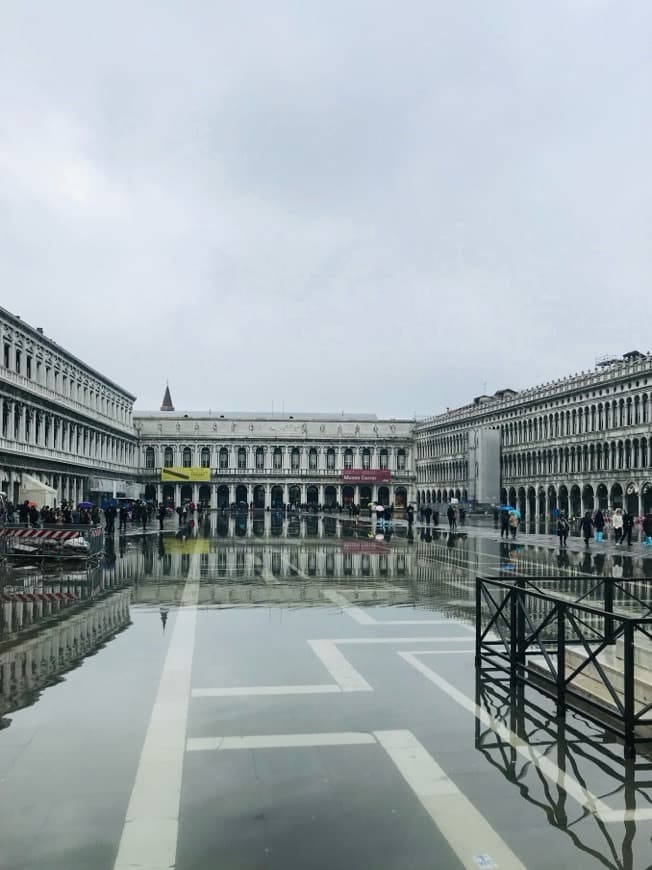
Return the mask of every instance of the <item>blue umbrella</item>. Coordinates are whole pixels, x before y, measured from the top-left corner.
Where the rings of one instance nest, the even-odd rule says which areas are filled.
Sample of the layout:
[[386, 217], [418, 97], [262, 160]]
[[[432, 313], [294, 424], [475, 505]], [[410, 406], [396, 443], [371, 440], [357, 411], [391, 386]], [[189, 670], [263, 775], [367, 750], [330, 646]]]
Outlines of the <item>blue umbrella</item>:
[[521, 518], [521, 514], [519, 510], [515, 508], [511, 507], [509, 509], [510, 513], [512, 513], [516, 515], [519, 519]]

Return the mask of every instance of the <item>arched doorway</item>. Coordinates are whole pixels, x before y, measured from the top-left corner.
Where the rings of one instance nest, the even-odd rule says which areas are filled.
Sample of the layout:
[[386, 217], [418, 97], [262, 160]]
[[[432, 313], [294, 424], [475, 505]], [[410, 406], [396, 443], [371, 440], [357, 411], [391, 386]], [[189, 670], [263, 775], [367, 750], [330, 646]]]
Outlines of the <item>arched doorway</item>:
[[536, 502], [536, 492], [534, 487], [529, 487], [527, 491], [527, 507], [528, 531], [533, 531], [535, 527], [537, 503]]
[[175, 497], [175, 484], [164, 484], [162, 492], [163, 500], [168, 501], [174, 503]]
[[350, 485], [344, 485], [342, 489], [342, 494], [343, 504], [346, 505], [352, 504], [354, 499], [354, 487]]
[[500, 493], [500, 501], [501, 505], [503, 505], [507, 504], [508, 498], [508, 496], [506, 488], [501, 488]]
[[506, 503], [516, 508], [517, 504], [517, 499], [516, 490], [513, 486], [509, 490], [507, 501]]
[[583, 511], [586, 512], [588, 511], [592, 512], [594, 511], [595, 503], [593, 487], [588, 484], [584, 486], [582, 494]]
[[325, 502], [324, 506], [330, 509], [335, 508], [337, 501], [337, 492], [335, 486], [330, 485], [325, 487], [324, 496]]
[[566, 485], [561, 485], [559, 489], [559, 505], [560, 511], [564, 512], [568, 517], [569, 513], [569, 501], [568, 490]]
[[527, 510], [526, 492], [524, 487], [520, 487], [518, 491], [518, 509], [520, 512], [524, 521]]
[[390, 502], [389, 501], [389, 488], [385, 486], [380, 486], [378, 489], [378, 494], [377, 498], [379, 503], [384, 506], [388, 506]]
[[572, 485], [570, 492], [570, 511], [573, 516], [579, 517], [581, 514], [581, 493], [578, 485]]
[[631, 482], [626, 486], [626, 508], [627, 512], [637, 516], [639, 511], [639, 497], [638, 488], [635, 483]]
[[229, 505], [229, 489], [228, 485], [223, 484], [218, 487], [217, 496], [218, 508], [227, 508]]
[[300, 505], [301, 501], [301, 489], [299, 485], [293, 485], [289, 487], [288, 499], [289, 497], [289, 504], [294, 505]]
[[360, 485], [360, 503], [362, 507], [366, 507], [371, 500], [371, 491], [370, 487], [365, 485]]
[[265, 508], [265, 489], [264, 485], [255, 485], [253, 495], [254, 505], [255, 509], [262, 510]]
[[318, 499], [319, 495], [317, 486], [311, 485], [307, 487], [306, 499], [307, 497], [307, 504], [311, 506], [318, 506]]
[[396, 508], [405, 508], [407, 504], [407, 493], [405, 487], [396, 487], [394, 495], [395, 499], [394, 502]]
[[180, 494], [182, 502], [187, 501], [192, 501], [192, 484], [183, 484], [181, 487], [181, 492]]
[[148, 501], [155, 501], [156, 497], [156, 484], [147, 484], [145, 488], [145, 499]]
[[247, 486], [242, 484], [241, 484], [236, 487], [236, 502], [238, 507], [240, 507], [247, 504]]
[[618, 507], [623, 507], [623, 493], [622, 486], [618, 483], [614, 483], [611, 488], [610, 498], [611, 502], [611, 508], [612, 510]]
[[432, 491], [428, 490], [426, 492], [426, 503], [429, 504], [431, 503], [431, 492]]
[[210, 506], [211, 496], [211, 489], [210, 485], [206, 484], [200, 485], [198, 495], [200, 504], [206, 507]]
[[607, 488], [605, 484], [599, 484], [596, 490], [597, 504], [598, 508], [603, 511], [608, 509], [608, 492]]
[[643, 485], [642, 490], [642, 505], [643, 513], [646, 514], [652, 512], [652, 483], [648, 482]]
[[283, 507], [283, 487], [280, 485], [274, 485], [271, 490], [271, 509], [278, 509]]

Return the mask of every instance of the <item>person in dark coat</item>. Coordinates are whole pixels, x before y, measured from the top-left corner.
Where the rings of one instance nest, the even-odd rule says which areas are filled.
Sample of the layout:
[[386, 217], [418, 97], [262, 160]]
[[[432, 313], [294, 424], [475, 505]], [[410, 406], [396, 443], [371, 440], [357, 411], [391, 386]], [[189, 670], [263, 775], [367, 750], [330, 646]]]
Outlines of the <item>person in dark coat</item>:
[[645, 546], [652, 546], [652, 512], [648, 512], [643, 521], [643, 528], [645, 535]]
[[501, 511], [500, 518], [500, 532], [501, 538], [509, 538], [509, 515], [508, 511]]
[[591, 517], [591, 514], [588, 510], [580, 522], [580, 533], [584, 538], [586, 547], [590, 546], [588, 541], [592, 538], [593, 534], [594, 523]]
[[631, 546], [632, 542], [632, 535], [634, 524], [634, 516], [630, 512], [626, 511], [623, 515], [623, 529], [621, 543], [627, 541], [628, 546]]
[[564, 514], [560, 514], [557, 524], [557, 535], [559, 536], [560, 546], [560, 550], [567, 547], [567, 538], [570, 530], [570, 526], [568, 520]]
[[164, 505], [160, 505], [157, 516], [158, 516], [159, 524], [160, 531], [163, 531], [163, 526], [164, 520], [166, 516], [166, 509]]

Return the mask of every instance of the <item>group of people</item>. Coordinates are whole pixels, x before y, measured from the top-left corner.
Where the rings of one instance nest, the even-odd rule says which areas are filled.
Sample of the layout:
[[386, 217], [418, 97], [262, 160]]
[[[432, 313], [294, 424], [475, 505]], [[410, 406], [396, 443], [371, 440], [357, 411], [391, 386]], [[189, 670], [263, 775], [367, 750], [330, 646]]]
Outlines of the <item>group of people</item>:
[[[464, 508], [460, 506], [458, 511], [453, 504], [449, 504], [446, 513], [450, 531], [455, 531], [457, 528], [458, 519], [461, 526], [465, 526], [466, 516], [466, 512]], [[419, 520], [427, 526], [430, 526], [431, 519], [434, 526], [438, 526], [440, 518], [439, 511], [427, 504], [419, 507]]]
[[518, 513], [514, 510], [508, 511], [502, 509], [500, 517], [500, 534], [501, 538], [509, 539], [510, 537], [514, 539], [516, 537], [519, 526], [520, 520]]
[[76, 507], [64, 500], [59, 507], [52, 507], [45, 505], [39, 508], [36, 503], [25, 500], [17, 505], [8, 500], [2, 503], [2, 515], [0, 515], [0, 521], [10, 524], [18, 524], [33, 528], [47, 528], [66, 525], [100, 525], [100, 511], [94, 506], [89, 508], [80, 506]]
[[[597, 543], [605, 541], [605, 529], [608, 524], [608, 518], [602, 510], [597, 510], [594, 515], [588, 510], [579, 522], [579, 531], [585, 542], [585, 546], [589, 547], [590, 540], [594, 538]], [[632, 513], [618, 507], [614, 511], [610, 519], [616, 545], [626, 544], [632, 546], [632, 535], [636, 519]], [[642, 525], [645, 536], [644, 546], [652, 546], [652, 513], [648, 513], [643, 519]], [[560, 546], [565, 547], [570, 525], [567, 519], [561, 514], [558, 523], [558, 534], [560, 538]], [[609, 536], [607, 531], [607, 540]]]

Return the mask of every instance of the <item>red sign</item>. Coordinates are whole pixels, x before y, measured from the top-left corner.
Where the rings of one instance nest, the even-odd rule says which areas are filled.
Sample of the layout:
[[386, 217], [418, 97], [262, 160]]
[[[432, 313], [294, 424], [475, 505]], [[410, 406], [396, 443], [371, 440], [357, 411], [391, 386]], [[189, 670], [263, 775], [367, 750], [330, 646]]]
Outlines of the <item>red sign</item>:
[[387, 483], [391, 481], [391, 472], [387, 469], [348, 469], [346, 468], [342, 470], [342, 481], [350, 483]]
[[381, 553], [383, 554], [392, 552], [390, 544], [383, 540], [367, 539], [353, 539], [345, 539], [342, 543], [342, 552], [346, 554], [360, 553], [367, 554]]

